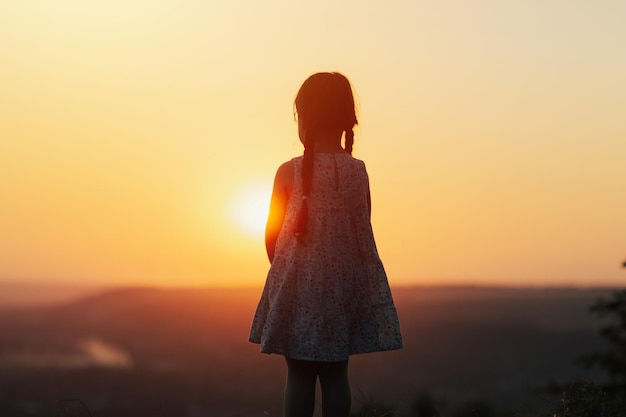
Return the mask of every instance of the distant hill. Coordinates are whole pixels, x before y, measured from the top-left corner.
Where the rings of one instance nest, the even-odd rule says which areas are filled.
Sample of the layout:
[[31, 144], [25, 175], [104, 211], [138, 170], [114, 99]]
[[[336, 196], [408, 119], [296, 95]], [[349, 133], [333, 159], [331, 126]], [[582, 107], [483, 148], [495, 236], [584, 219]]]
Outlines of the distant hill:
[[9, 308], [32, 307], [47, 305], [56, 305], [65, 303], [86, 296], [86, 295], [104, 291], [104, 288], [91, 284], [71, 284], [24, 282], [14, 280], [10, 281], [0, 279], [0, 310]]
[[[92, 295], [55, 306], [0, 311], [0, 415], [29, 416], [36, 415], [49, 416], [63, 398], [81, 398], [92, 410], [103, 416], [193, 415], [191, 408], [199, 415], [240, 416], [269, 414], [279, 416], [284, 382], [284, 366], [282, 357], [258, 354], [258, 346], [247, 341], [249, 327], [261, 289], [184, 289], [122, 288]], [[606, 289], [523, 289], [468, 287], [402, 287], [393, 289], [406, 345], [401, 351], [354, 356], [351, 360], [351, 375], [356, 408], [364, 395], [370, 395], [405, 412], [419, 393], [426, 391], [454, 402], [482, 399], [502, 408], [524, 407], [540, 398], [532, 389], [551, 381], [564, 381], [581, 376], [596, 379], [602, 376], [574, 366], [574, 358], [602, 347], [597, 334], [598, 320], [588, 314], [587, 309], [598, 297], [608, 295]]]

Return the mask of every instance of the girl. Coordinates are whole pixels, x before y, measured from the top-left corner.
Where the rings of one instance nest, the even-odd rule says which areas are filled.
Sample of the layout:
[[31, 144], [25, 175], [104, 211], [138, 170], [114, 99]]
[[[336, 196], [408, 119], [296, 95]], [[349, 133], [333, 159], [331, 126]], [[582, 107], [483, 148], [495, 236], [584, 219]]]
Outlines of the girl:
[[294, 102], [300, 140], [304, 146], [304, 154], [281, 165], [276, 173], [266, 231], [266, 248], [271, 265], [263, 292], [253, 320], [249, 341], [261, 344], [261, 352], [285, 355], [288, 370], [285, 405], [285, 417], [312, 417], [314, 409], [316, 380], [320, 379], [323, 417], [348, 417], [350, 412], [351, 396], [348, 378], [348, 357], [353, 354], [398, 349], [403, 346], [398, 319], [384, 269], [377, 252], [370, 222], [370, 200], [368, 176], [363, 162], [351, 156], [354, 135], [353, 129], [357, 122], [351, 86], [346, 77], [338, 73], [317, 73], [308, 78], [301, 87]]

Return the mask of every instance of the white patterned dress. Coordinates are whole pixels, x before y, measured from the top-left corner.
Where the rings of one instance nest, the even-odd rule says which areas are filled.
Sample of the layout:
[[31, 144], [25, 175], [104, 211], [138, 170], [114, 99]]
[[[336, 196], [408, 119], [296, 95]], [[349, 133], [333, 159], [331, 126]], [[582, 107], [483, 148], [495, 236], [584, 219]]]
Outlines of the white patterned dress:
[[346, 153], [316, 153], [309, 202], [309, 220], [307, 233], [302, 242], [295, 238], [294, 229], [302, 198], [301, 174], [302, 156], [294, 158], [294, 183], [283, 224], [277, 240], [275, 254], [253, 321], [249, 341], [261, 344], [260, 352], [280, 354], [293, 359], [318, 361], [344, 361], [352, 354], [401, 349], [402, 339], [398, 318], [384, 269], [376, 248], [369, 216], [369, 181], [364, 163]]

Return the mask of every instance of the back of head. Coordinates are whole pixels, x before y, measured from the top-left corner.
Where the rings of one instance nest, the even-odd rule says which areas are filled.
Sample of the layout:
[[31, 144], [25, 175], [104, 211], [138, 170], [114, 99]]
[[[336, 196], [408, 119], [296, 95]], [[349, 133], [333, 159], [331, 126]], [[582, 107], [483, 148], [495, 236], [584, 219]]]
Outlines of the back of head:
[[308, 131], [338, 130], [350, 132], [357, 123], [354, 100], [351, 85], [345, 76], [337, 72], [322, 72], [311, 75], [302, 85], [295, 99], [295, 109], [298, 117]]

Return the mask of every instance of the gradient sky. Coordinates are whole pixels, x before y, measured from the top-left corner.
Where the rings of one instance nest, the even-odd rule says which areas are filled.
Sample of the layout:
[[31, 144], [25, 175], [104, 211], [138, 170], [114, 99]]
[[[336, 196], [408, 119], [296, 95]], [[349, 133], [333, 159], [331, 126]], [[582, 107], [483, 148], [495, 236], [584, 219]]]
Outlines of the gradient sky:
[[292, 114], [292, 101], [302, 81], [315, 71], [338, 70], [352, 80], [360, 108], [354, 155], [366, 161], [371, 179], [374, 232], [391, 284], [625, 285], [626, 273], [620, 266], [626, 254], [626, 2], [618, 1], [348, 1], [296, 1], [0, 0], [0, 282], [193, 285], [262, 285], [268, 265], [261, 235], [247, 233], [234, 217], [248, 199], [267, 194], [278, 164], [302, 152]]

